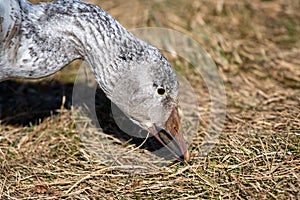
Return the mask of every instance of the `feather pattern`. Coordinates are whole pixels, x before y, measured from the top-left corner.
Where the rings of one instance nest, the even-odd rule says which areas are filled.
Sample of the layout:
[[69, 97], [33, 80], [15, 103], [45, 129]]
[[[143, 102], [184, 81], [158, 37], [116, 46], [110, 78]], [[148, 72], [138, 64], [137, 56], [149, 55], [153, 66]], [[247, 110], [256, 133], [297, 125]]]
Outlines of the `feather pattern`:
[[[129, 60], [141, 58], [143, 53], [159, 54], [156, 49], [135, 37], [130, 33], [105, 11], [98, 7], [76, 0], [70, 0], [66, 1], [62, 0], [46, 3], [42, 3], [35, 5], [23, 0], [19, 1], [15, 0], [8, 1], [4, 0], [0, 0], [1, 20], [0, 27], [1, 33], [0, 38], [0, 42], [1, 51], [0, 56], [1, 60], [0, 67], [0, 79], [12, 77], [29, 78], [38, 78], [49, 75], [54, 73], [75, 59], [83, 59], [87, 61], [95, 75], [97, 80], [104, 90], [108, 90], [105, 86], [119, 77], [106, 76], [102, 75], [108, 73], [117, 75], [122, 73], [110, 73], [113, 71], [123, 71], [130, 65], [123, 63]], [[111, 80], [106, 79], [111, 77]]]
[[[46, 3], [32, 4], [25, 0], [0, 0], [0, 81], [7, 78], [39, 78], [55, 73], [75, 59], [84, 59], [90, 67], [99, 85], [105, 93], [133, 122], [150, 131], [158, 138], [155, 126], [164, 127], [174, 127], [165, 124], [172, 113], [177, 114], [178, 89], [179, 85], [176, 76], [167, 60], [156, 48], [137, 38], [129, 32], [110, 15], [102, 9], [96, 6], [76, 0], [59, 0]], [[179, 143], [182, 144], [181, 150], [185, 157], [189, 158], [186, 147], [182, 141], [182, 135], [175, 132], [171, 138], [178, 138]], [[167, 94], [162, 96], [156, 93], [158, 87], [165, 88]]]

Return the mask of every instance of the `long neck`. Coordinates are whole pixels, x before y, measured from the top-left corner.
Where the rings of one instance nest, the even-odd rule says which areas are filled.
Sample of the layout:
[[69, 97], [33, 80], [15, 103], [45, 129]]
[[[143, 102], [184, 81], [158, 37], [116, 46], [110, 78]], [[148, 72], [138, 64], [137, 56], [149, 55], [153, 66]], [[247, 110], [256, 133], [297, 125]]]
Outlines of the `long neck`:
[[144, 42], [138, 39], [129, 32], [112, 17], [106, 12], [98, 7], [80, 2], [74, 9], [77, 13], [81, 13], [81, 17], [77, 18], [76, 24], [78, 28], [77, 35], [82, 44], [78, 46], [84, 59], [88, 64], [95, 75], [96, 80], [104, 91], [108, 94], [118, 79], [122, 77], [121, 75], [127, 70], [132, 67], [129, 63], [134, 59], [136, 59], [136, 55], [145, 50], [148, 45]]
[[123, 62], [130, 58], [130, 54], [134, 54], [143, 50], [146, 44], [137, 39], [117, 22], [106, 12], [98, 7], [75, 0], [60, 0], [52, 2], [33, 5], [21, 0], [20, 8], [23, 12], [20, 27], [20, 31], [15, 36], [14, 42], [6, 50], [8, 53], [7, 64], [2, 68], [7, 72], [7, 76], [29, 78], [37, 78], [49, 75], [59, 70], [73, 60], [80, 58], [85, 60], [90, 66], [95, 75], [97, 81], [104, 90], [108, 90], [109, 84], [112, 84], [117, 78], [117, 71], [124, 70], [119, 67], [127, 67]]

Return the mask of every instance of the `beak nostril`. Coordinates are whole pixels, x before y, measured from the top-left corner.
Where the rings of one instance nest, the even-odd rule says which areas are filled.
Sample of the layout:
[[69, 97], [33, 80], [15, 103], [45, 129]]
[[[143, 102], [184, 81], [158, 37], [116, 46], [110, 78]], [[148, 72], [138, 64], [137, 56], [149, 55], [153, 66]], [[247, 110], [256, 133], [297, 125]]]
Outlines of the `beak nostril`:
[[173, 127], [174, 131], [178, 132], [178, 128], [175, 126]]

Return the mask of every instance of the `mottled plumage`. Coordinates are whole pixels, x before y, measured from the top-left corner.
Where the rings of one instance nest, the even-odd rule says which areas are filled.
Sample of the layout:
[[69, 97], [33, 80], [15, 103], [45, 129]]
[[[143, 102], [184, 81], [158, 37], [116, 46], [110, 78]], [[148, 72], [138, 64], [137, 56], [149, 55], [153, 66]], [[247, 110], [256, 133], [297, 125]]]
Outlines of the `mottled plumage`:
[[[168, 62], [156, 48], [137, 38], [123, 27], [111, 16], [107, 12], [96, 6], [76, 0], [62, 0], [34, 5], [24, 0], [0, 0], [0, 80], [8, 78], [40, 78], [54, 73], [75, 59], [82, 59], [86, 61], [95, 75], [96, 80], [107, 96], [124, 111], [133, 122], [148, 130], [160, 140], [157, 134], [157, 127], [165, 128], [168, 120], [172, 112], [177, 111], [178, 82], [176, 76]], [[185, 158], [189, 157], [185, 144], [182, 144], [181, 151]], [[157, 88], [162, 88], [166, 90], [166, 95], [157, 95]], [[177, 135], [167, 132], [176, 140]], [[179, 140], [183, 140], [181, 133]], [[167, 142], [161, 140], [162, 144]]]

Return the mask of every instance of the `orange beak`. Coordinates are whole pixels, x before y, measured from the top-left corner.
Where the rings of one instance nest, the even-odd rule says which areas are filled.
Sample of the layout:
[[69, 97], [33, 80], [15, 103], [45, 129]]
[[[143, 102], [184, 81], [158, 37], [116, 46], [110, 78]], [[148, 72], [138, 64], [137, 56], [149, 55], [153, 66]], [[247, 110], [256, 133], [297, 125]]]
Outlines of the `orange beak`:
[[164, 146], [179, 160], [184, 160], [187, 162], [191, 161], [190, 160], [190, 155], [185, 141], [183, 135], [181, 131], [180, 120], [177, 107], [174, 107], [170, 116], [166, 123], [161, 127], [154, 127], [150, 128], [150, 131], [155, 138]]

